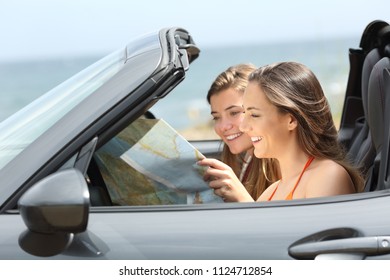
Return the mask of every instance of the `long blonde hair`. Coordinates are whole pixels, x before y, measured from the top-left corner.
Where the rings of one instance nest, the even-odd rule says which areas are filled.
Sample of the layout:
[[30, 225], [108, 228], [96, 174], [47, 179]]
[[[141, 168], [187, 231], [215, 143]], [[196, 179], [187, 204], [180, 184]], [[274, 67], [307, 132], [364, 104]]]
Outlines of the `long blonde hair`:
[[[268, 186], [280, 178], [280, 174], [278, 162], [273, 159], [259, 159], [253, 156], [248, 174], [248, 175], [243, 183], [251, 197], [256, 200]], [[246, 87], [247, 87], [249, 74], [257, 68], [253, 64], [245, 63], [230, 67], [217, 76], [210, 88], [207, 95], [207, 100], [210, 105], [211, 96], [215, 95], [227, 89], [233, 89], [238, 92], [244, 94]], [[227, 145], [223, 144], [223, 147], [221, 156], [221, 160], [232, 168], [236, 175], [239, 176], [244, 162], [243, 156], [231, 153]]]
[[349, 174], [354, 184], [356, 191], [361, 191], [364, 185], [363, 178], [357, 168], [347, 161], [346, 153], [338, 140], [338, 133], [333, 121], [330, 107], [318, 80], [312, 71], [304, 65], [296, 62], [282, 62], [264, 66], [251, 73], [249, 77], [249, 82], [255, 82], [262, 90], [270, 102], [282, 113], [290, 113], [298, 122], [297, 135], [298, 133], [298, 141], [303, 150], [309, 155], [319, 158], [331, 159], [344, 167]]

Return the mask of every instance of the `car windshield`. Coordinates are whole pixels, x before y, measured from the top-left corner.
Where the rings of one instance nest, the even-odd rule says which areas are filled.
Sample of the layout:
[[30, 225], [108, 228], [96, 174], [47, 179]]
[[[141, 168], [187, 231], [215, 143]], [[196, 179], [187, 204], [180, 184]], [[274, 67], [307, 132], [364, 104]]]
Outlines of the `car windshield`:
[[118, 72], [125, 62], [125, 51], [121, 50], [113, 53], [105, 57], [45, 94], [0, 124], [0, 170], [9, 162], [66, 114], [75, 107], [115, 74]]

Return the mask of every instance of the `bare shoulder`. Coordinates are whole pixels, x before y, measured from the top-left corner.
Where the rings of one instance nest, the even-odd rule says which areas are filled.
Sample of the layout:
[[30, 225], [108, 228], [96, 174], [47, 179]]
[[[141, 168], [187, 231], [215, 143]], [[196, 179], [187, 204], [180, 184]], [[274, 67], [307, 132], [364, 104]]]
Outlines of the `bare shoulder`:
[[325, 160], [318, 160], [311, 171], [311, 175], [306, 188], [306, 197], [311, 197], [330, 196], [337, 195], [355, 193], [353, 183], [350, 176], [345, 168], [339, 164], [331, 160], [323, 159]]

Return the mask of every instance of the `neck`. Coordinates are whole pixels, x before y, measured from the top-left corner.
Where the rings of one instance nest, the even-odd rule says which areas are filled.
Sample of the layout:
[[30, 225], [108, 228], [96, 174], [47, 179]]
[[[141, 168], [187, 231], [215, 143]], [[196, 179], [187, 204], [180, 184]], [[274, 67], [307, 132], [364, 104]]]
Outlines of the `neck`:
[[281, 178], [285, 180], [290, 180], [288, 179], [293, 178], [300, 174], [304, 165], [305, 165], [309, 158], [309, 156], [305, 153], [303, 151], [299, 151], [299, 152], [292, 153], [279, 158], [278, 159], [281, 172]]

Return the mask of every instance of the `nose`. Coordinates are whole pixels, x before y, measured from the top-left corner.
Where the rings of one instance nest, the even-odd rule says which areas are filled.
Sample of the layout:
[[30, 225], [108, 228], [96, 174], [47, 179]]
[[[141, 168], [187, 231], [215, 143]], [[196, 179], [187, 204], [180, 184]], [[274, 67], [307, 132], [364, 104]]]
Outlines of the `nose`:
[[221, 119], [221, 120], [218, 125], [219, 130], [223, 131], [227, 131], [231, 129], [232, 129], [233, 125], [232, 122], [227, 119]]

